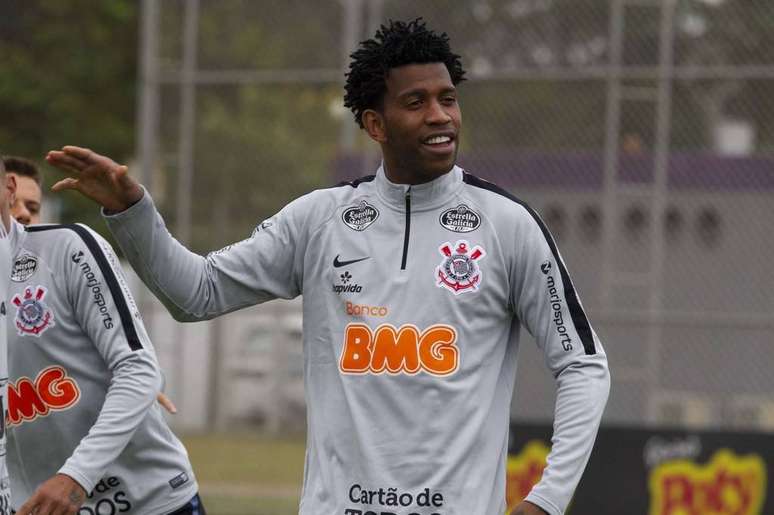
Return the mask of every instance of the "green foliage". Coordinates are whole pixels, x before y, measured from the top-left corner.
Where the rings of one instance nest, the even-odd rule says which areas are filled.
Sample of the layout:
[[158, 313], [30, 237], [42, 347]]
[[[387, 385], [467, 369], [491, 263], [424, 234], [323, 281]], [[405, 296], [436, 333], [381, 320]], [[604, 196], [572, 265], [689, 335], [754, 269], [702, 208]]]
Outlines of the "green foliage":
[[[72, 0], [52, 2], [20, 2], [2, 0], [0, 6], [4, 21], [0, 33], [0, 53], [3, 63], [0, 84], [0, 151], [32, 158], [41, 164], [47, 150], [75, 143], [93, 148], [123, 161], [132, 153], [136, 79], [137, 3], [130, 0], [114, 0], [96, 3], [86, 0]], [[62, 214], [67, 221], [84, 221], [102, 231], [103, 225], [93, 204], [75, 195], [67, 195]], [[44, 167], [47, 185], [58, 179], [58, 174]]]

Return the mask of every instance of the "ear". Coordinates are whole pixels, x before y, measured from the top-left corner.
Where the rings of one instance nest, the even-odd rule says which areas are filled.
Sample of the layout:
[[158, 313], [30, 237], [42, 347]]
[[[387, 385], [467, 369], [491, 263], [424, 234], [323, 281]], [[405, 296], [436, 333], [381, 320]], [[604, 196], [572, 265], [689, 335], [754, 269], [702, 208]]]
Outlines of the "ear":
[[383, 114], [373, 109], [366, 109], [362, 114], [362, 119], [364, 127], [369, 136], [375, 141], [379, 143], [385, 143], [387, 140], [385, 122]]
[[5, 187], [7, 191], [7, 197], [9, 200], [9, 204], [12, 205], [14, 204], [16, 199], [15, 195], [17, 190], [17, 186], [16, 177], [14, 174], [6, 174]]

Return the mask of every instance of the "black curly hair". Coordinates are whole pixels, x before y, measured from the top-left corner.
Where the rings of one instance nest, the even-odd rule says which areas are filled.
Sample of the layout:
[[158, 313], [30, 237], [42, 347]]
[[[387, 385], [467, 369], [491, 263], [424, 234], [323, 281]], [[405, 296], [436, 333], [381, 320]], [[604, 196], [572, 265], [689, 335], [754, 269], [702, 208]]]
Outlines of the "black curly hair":
[[410, 64], [443, 63], [447, 67], [453, 84], [455, 85], [466, 79], [460, 56], [452, 52], [449, 45], [449, 37], [445, 32], [440, 34], [428, 29], [425, 22], [421, 17], [407, 23], [390, 20], [388, 26], [382, 25], [372, 38], [360, 43], [360, 47], [350, 55], [352, 59], [346, 77], [344, 105], [352, 110], [356, 122], [363, 128], [362, 114], [365, 110], [380, 107], [386, 90], [386, 79], [390, 69]]

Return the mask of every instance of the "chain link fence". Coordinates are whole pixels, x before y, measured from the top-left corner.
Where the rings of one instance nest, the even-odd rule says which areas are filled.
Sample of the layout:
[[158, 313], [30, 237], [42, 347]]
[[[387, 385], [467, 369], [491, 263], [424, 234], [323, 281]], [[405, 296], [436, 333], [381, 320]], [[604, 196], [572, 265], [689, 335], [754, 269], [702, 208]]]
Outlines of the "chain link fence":
[[[460, 89], [464, 123], [460, 162], [471, 172], [497, 183], [530, 203], [551, 227], [595, 328], [609, 356], [614, 383], [605, 422], [625, 425], [774, 430], [774, 340], [774, 274], [768, 264], [774, 241], [774, 105], [774, 4], [761, 0], [287, 0], [168, 0], [144, 2], [144, 59], [138, 157], [148, 174], [145, 178], [175, 234], [202, 252], [248, 236], [255, 225], [292, 199], [312, 189], [374, 172], [379, 150], [363, 136], [342, 104], [343, 76], [349, 52], [386, 20], [425, 17], [432, 28], [447, 31], [469, 74]], [[256, 308], [184, 330], [170, 324], [151, 298], [144, 299], [148, 317], [173, 393], [193, 420], [262, 422], [277, 430], [303, 421], [298, 303]], [[529, 339], [523, 340], [513, 415], [518, 420], [550, 420], [553, 413], [553, 383]], [[183, 351], [180, 341], [198, 340]]]

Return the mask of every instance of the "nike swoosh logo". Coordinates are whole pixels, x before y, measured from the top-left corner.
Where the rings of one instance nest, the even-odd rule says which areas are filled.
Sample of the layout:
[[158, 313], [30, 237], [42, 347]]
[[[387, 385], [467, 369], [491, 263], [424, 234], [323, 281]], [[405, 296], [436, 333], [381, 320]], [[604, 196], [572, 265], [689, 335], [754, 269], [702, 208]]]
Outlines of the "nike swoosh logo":
[[369, 259], [371, 257], [367, 257], [351, 260], [343, 261], [339, 261], [339, 257], [338, 255], [334, 258], [333, 265], [336, 269], [337, 268]]

